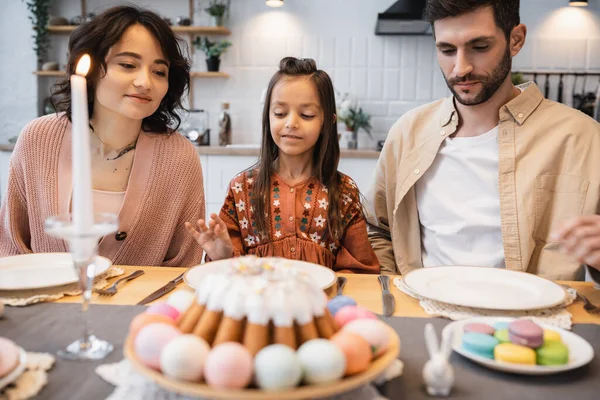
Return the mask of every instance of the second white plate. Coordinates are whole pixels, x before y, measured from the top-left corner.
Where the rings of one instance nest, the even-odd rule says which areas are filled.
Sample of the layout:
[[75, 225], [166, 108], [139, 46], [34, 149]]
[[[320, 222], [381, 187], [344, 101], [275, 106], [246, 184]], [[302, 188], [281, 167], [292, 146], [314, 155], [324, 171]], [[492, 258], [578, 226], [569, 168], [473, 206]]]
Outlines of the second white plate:
[[[37, 289], [63, 285], [77, 282], [78, 278], [75, 271], [70, 253], [33, 253], [0, 258], [0, 290], [20, 290]], [[103, 257], [97, 256], [95, 272], [96, 276], [106, 271], [112, 264], [110, 260]]]
[[562, 342], [569, 348], [569, 360], [567, 364], [554, 366], [532, 365], [526, 365], [510, 363], [489, 359], [472, 353], [462, 348], [462, 336], [464, 332], [464, 325], [470, 323], [477, 322], [492, 325], [497, 322], [511, 322], [514, 318], [502, 317], [478, 317], [478, 318], [456, 321], [447, 325], [443, 331], [444, 338], [450, 331], [454, 331], [452, 345], [452, 349], [461, 355], [479, 364], [495, 370], [512, 373], [527, 375], [546, 375], [553, 374], [578, 368], [587, 364], [594, 358], [594, 351], [591, 345], [585, 339], [578, 335], [566, 330], [548, 325], [542, 324], [537, 324], [544, 328], [560, 333]]
[[552, 307], [563, 303], [565, 299], [565, 291], [556, 283], [532, 274], [496, 268], [461, 266], [442, 266], [416, 269], [405, 275], [403, 279], [406, 285], [420, 296], [446, 303], [461, 306], [497, 310], [532, 310]]
[[[318, 284], [324, 290], [332, 286], [336, 280], [336, 276], [334, 271], [330, 269], [320, 265], [307, 262], [292, 260], [286, 260], [286, 266], [300, 270], [311, 276]], [[214, 273], [225, 273], [231, 264], [231, 260], [225, 260], [213, 261], [208, 263], [199, 265], [192, 268], [187, 271], [184, 276], [184, 281], [191, 287], [195, 289], [199, 287], [201, 281], [206, 275]]]

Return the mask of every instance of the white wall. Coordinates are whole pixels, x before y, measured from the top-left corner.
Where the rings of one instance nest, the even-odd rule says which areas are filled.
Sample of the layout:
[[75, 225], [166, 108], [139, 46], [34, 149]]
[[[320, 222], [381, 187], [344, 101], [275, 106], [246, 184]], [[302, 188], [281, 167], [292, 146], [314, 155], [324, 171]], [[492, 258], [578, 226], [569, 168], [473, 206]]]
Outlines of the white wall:
[[[394, 0], [286, 0], [284, 8], [276, 9], [266, 7], [263, 0], [232, 0], [230, 27], [233, 45], [222, 61], [222, 70], [232, 75], [229, 79], [194, 79], [194, 107], [210, 110], [212, 130], [216, 134], [216, 121], [221, 101], [230, 101], [233, 121], [233, 143], [255, 143], [259, 141], [261, 112], [260, 95], [281, 58], [287, 55], [315, 58], [319, 67], [330, 73], [337, 88], [341, 93], [348, 92], [359, 98], [361, 104], [371, 115], [376, 136], [381, 139], [394, 121], [407, 110], [415, 106], [446, 95], [447, 91], [436, 62], [432, 37], [425, 36], [374, 36], [375, 15], [392, 4]], [[600, 71], [600, 0], [590, 0], [590, 6], [585, 9], [567, 8], [568, 0], [521, 0], [522, 19], [529, 27], [528, 43], [522, 53], [515, 60], [514, 69], [563, 69]], [[52, 80], [30, 75], [35, 66], [35, 56], [32, 51], [31, 30], [25, 4], [18, 0], [2, 0], [0, 4], [0, 59], [4, 60], [0, 80], [0, 142], [15, 135], [26, 122], [36, 116], [37, 82], [41, 84], [43, 92]], [[187, 15], [188, 0], [145, 0], [132, 3], [149, 7], [174, 20], [181, 15]], [[53, 0], [53, 13], [70, 17], [79, 13], [79, 0]], [[67, 36], [58, 35], [52, 38], [52, 55], [65, 65]], [[118, 0], [88, 0], [88, 11], [97, 11], [122, 2]], [[208, 24], [208, 16], [200, 8], [207, 0], [196, 0], [196, 25]], [[200, 54], [195, 70], [204, 70], [203, 58]], [[370, 144], [366, 135], [360, 135], [364, 147]], [[587, 82], [590, 89], [598, 83], [595, 78]], [[569, 93], [572, 82], [568, 81], [565, 93]], [[213, 133], [212, 144], [218, 141]]]

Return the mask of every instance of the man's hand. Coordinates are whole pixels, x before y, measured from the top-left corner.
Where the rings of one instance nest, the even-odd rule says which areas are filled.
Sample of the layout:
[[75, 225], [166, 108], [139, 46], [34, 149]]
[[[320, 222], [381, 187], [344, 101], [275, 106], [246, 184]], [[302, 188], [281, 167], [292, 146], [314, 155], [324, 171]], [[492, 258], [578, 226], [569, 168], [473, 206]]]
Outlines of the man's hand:
[[567, 221], [561, 228], [552, 234], [551, 239], [560, 242], [561, 247], [564, 252], [574, 257], [581, 263], [600, 270], [600, 215], [578, 217]]
[[211, 218], [208, 222], [208, 227], [203, 219], [197, 220], [197, 231], [190, 222], [185, 222], [185, 227], [207, 254], [210, 259], [214, 261], [233, 257], [233, 245], [228, 232], [225, 222], [217, 215], [214, 213], [209, 217]]

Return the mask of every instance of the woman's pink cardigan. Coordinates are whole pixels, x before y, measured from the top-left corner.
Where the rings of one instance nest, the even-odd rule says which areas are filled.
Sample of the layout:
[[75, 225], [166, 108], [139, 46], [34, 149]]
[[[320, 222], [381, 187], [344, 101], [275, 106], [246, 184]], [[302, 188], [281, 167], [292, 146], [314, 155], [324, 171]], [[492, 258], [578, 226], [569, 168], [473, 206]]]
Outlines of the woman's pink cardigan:
[[[111, 234], [103, 238], [99, 245], [99, 254], [112, 260], [113, 264], [159, 266], [192, 266], [201, 262], [202, 249], [188, 233], [184, 226], [184, 221], [194, 221], [205, 216], [205, 200], [201, 164], [193, 145], [179, 133], [168, 135], [142, 132], [139, 137], [128, 186], [122, 207], [119, 213], [119, 235]], [[71, 150], [71, 124], [63, 114], [53, 115], [37, 118], [26, 126], [20, 136], [11, 158], [8, 186], [0, 211], [0, 257], [33, 252], [64, 252], [68, 250], [64, 241], [48, 236], [44, 231], [44, 220], [49, 216], [68, 213], [72, 191]]]

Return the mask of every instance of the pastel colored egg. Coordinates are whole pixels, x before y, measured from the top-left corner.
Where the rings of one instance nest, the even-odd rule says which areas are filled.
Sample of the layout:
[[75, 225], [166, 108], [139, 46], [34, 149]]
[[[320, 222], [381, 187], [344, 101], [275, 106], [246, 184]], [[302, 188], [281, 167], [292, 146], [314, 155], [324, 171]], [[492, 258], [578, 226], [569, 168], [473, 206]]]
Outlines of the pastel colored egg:
[[540, 348], [536, 349], [536, 360], [537, 364], [542, 365], [563, 365], [568, 363], [569, 359], [569, 351], [565, 344], [560, 341], [550, 340], [552, 341], [545, 342]]
[[159, 303], [149, 306], [145, 313], [152, 314], [159, 314], [167, 316], [171, 318], [176, 321], [180, 314], [178, 310], [172, 306], [166, 303]]
[[131, 337], [135, 337], [144, 326], [154, 323], [162, 323], [170, 325], [175, 326], [175, 321], [171, 318], [162, 314], [152, 314], [142, 313], [135, 316], [130, 325], [129, 334]]
[[528, 319], [519, 319], [510, 323], [508, 328], [510, 341], [515, 344], [525, 346], [532, 348], [539, 348], [543, 343], [543, 331], [541, 327]]
[[494, 357], [497, 361], [501, 361], [511, 363], [529, 365], [536, 365], [536, 352], [532, 349], [528, 347], [514, 344], [515, 343], [503, 343], [496, 346], [494, 350]]
[[166, 344], [161, 353], [160, 358], [160, 368], [164, 375], [177, 380], [197, 382], [202, 378], [205, 360], [211, 348], [206, 341], [197, 336], [189, 334], [185, 334], [176, 337]]
[[561, 342], [562, 340], [561, 336], [558, 332], [548, 329], [543, 329], [543, 336], [544, 342], [551, 341], [556, 341]]
[[248, 350], [240, 344], [235, 342], [227, 342], [214, 347], [209, 353], [205, 361], [204, 374], [206, 382], [212, 387], [237, 389], [246, 387], [250, 383], [253, 373], [253, 362], [252, 357]]
[[341, 330], [355, 333], [367, 340], [371, 348], [374, 358], [384, 353], [388, 348], [390, 340], [390, 328], [382, 321], [375, 319], [359, 319], [348, 322]]
[[297, 352], [297, 355], [303, 370], [304, 380], [307, 384], [319, 384], [332, 382], [342, 378], [346, 369], [346, 359], [342, 350], [335, 344], [329, 340], [325, 339], [314, 339], [308, 341], [301, 345]]
[[356, 301], [350, 297], [341, 295], [335, 297], [328, 302], [327, 306], [332, 316], [333, 316], [342, 308], [348, 306], [353, 306], [357, 305]]
[[355, 333], [342, 330], [337, 333], [330, 338], [330, 341], [340, 347], [346, 358], [346, 364], [345, 375], [352, 375], [363, 371], [367, 369], [372, 358], [372, 352], [369, 343], [361, 336]]
[[463, 330], [465, 333], [469, 333], [469, 332], [486, 334], [490, 335], [494, 335], [495, 331], [495, 329], [489, 325], [482, 323], [469, 323], [464, 325]]
[[499, 342], [500, 343], [509, 343], [510, 341], [509, 336], [508, 329], [499, 329], [501, 330], [496, 330], [495, 334], [494, 332], [494, 336]]
[[163, 323], [153, 323], [143, 327], [135, 337], [134, 342], [134, 347], [135, 353], [141, 362], [148, 367], [158, 370], [160, 369], [160, 359], [161, 353], [165, 346], [172, 340], [181, 334], [180, 330], [172, 325]]
[[339, 310], [334, 317], [334, 319], [338, 327], [341, 328], [345, 325], [351, 321], [358, 319], [377, 319], [377, 317], [370, 311], [360, 306], [345, 306]]
[[0, 337], [0, 378], [3, 377], [14, 370], [17, 366], [19, 362], [19, 349], [17, 345], [12, 341], [8, 339]]
[[302, 367], [295, 351], [287, 345], [279, 344], [274, 344], [264, 348], [257, 353], [254, 360], [254, 373], [256, 384], [262, 389], [268, 391], [286, 390], [297, 386], [300, 382], [302, 378]]
[[500, 342], [494, 337], [486, 334], [476, 333], [465, 333], [462, 337], [462, 347], [473, 354], [490, 359], [494, 359], [494, 349]]
[[167, 300], [167, 304], [173, 307], [181, 313], [187, 310], [195, 299], [196, 298], [195, 294], [187, 290], [180, 290], [173, 293], [169, 296]]

